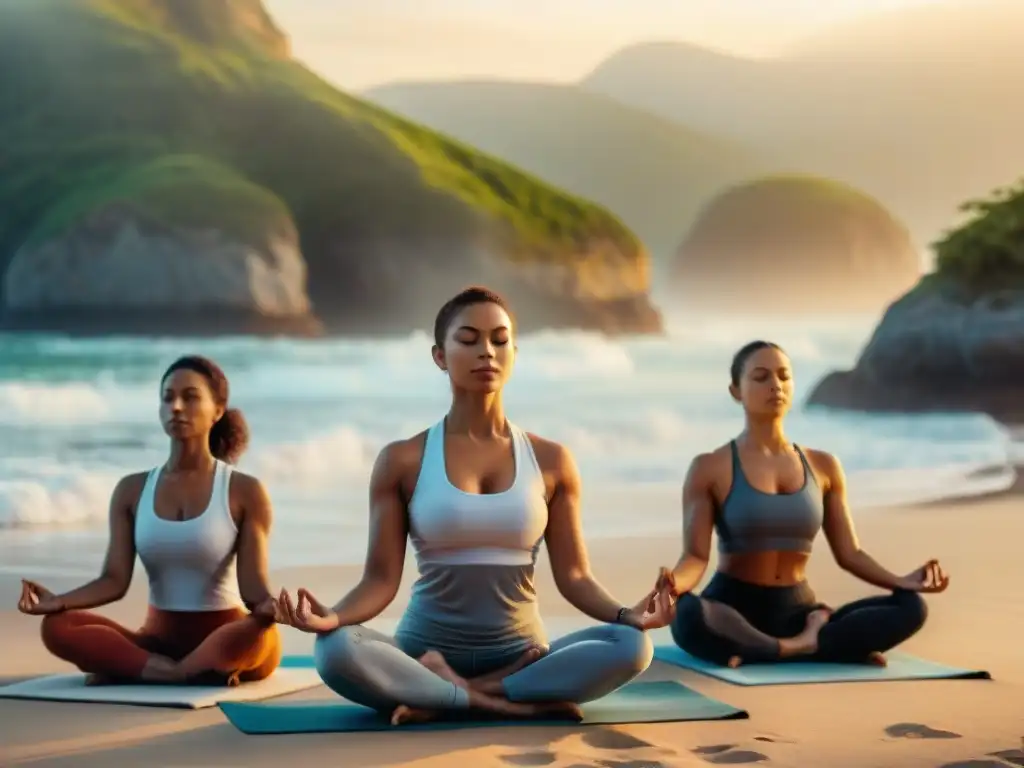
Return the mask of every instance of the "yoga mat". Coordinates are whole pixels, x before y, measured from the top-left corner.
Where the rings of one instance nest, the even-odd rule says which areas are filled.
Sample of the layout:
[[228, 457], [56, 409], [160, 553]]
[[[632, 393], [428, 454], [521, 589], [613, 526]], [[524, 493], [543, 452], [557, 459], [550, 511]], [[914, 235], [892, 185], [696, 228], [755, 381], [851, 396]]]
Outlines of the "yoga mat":
[[888, 667], [865, 665], [810, 662], [788, 662], [769, 664], [745, 664], [735, 669], [714, 664], [695, 658], [673, 645], [660, 645], [655, 648], [655, 660], [687, 669], [737, 685], [749, 686], [826, 683], [944, 679], [992, 679], [987, 671], [955, 668], [901, 653], [887, 653]]
[[[229, 721], [242, 732], [250, 735], [341, 732], [451, 730], [466, 728], [551, 725], [556, 726], [578, 725], [574, 722], [562, 720], [526, 720], [454, 719], [431, 722], [392, 726], [387, 717], [359, 705], [327, 701], [269, 704], [224, 702], [219, 705]], [[601, 699], [584, 705], [583, 725], [666, 722], [703, 720], [744, 719], [750, 716], [745, 711], [706, 697], [676, 682], [662, 681], [632, 683]]]
[[99, 703], [194, 709], [208, 708], [226, 701], [240, 702], [261, 700], [284, 695], [312, 688], [321, 684], [321, 680], [311, 665], [291, 664], [280, 668], [264, 681], [243, 683], [235, 687], [219, 686], [182, 686], [141, 684], [89, 686], [84, 685], [85, 676], [81, 674], [62, 674], [35, 678], [0, 688], [0, 698]]

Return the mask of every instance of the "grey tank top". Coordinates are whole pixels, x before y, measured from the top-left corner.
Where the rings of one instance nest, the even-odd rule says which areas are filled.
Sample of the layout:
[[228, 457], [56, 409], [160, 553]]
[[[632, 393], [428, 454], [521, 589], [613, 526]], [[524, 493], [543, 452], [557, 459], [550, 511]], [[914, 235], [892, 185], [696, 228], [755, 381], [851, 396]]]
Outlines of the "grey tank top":
[[803, 451], [794, 445], [803, 466], [805, 479], [801, 490], [787, 494], [769, 494], [752, 487], [744, 474], [736, 442], [731, 441], [733, 484], [716, 517], [716, 528], [719, 539], [719, 551], [726, 553], [745, 553], [771, 551], [810, 552], [815, 538], [822, 527], [824, 512], [823, 496]]
[[408, 509], [409, 536], [416, 554], [419, 576], [413, 587], [410, 601], [396, 631], [396, 640], [404, 647], [417, 647], [448, 651], [524, 650], [534, 643], [548, 643], [539, 613], [534, 584], [535, 561], [546, 530], [548, 515], [545, 481], [527, 434], [510, 423], [516, 477], [508, 490], [493, 494], [471, 494], [458, 489], [448, 479], [444, 450], [444, 420], [428, 430], [419, 476]]

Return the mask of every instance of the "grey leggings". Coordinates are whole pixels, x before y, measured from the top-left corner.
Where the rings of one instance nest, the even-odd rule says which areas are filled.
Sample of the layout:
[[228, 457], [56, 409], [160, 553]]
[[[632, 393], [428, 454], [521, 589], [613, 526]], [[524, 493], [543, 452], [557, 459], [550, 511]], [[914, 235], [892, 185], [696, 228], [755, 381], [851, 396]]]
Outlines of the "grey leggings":
[[[316, 669], [326, 685], [350, 701], [384, 712], [389, 712], [399, 705], [427, 709], [465, 709], [469, 703], [466, 691], [433, 673], [413, 658], [429, 649], [401, 649], [393, 638], [362, 626], [351, 626], [317, 637], [314, 650]], [[592, 627], [572, 633], [555, 641], [545, 656], [505, 678], [502, 684], [506, 697], [515, 702], [567, 701], [582, 703], [600, 698], [628, 683], [648, 667], [653, 659], [653, 645], [648, 635], [632, 627], [610, 624]], [[445, 655], [446, 662], [461, 676], [476, 676], [511, 665], [522, 653], [466, 652]]]

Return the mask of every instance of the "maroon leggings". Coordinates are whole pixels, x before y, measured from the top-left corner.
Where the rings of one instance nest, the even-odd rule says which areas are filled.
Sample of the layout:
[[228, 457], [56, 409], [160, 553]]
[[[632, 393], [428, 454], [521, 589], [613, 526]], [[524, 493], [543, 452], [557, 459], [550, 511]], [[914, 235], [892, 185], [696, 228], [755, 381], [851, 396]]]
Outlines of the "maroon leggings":
[[41, 629], [44, 645], [52, 654], [74, 665], [84, 672], [117, 678], [134, 679], [139, 677], [151, 654], [165, 656], [181, 663], [183, 674], [188, 678], [211, 674], [236, 681], [252, 681], [267, 678], [281, 662], [281, 642], [277, 626], [271, 621], [253, 616], [240, 608], [205, 612], [164, 611], [150, 606], [144, 625], [137, 631], [130, 630], [103, 616], [92, 612], [75, 610], [44, 616]]

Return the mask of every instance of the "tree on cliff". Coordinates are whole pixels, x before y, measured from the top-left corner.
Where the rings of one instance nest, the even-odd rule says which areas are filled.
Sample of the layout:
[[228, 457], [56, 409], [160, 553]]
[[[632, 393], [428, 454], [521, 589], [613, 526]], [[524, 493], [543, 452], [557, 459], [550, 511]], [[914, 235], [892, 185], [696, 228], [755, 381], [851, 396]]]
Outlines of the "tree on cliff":
[[965, 224], [949, 232], [933, 245], [936, 255], [936, 270], [939, 275], [947, 276], [974, 290], [1017, 287], [1024, 281], [1024, 178], [1014, 186], [996, 189], [988, 198], [966, 201], [960, 210], [972, 216]]
[[852, 370], [829, 373], [815, 388], [809, 403], [868, 411], [967, 411], [987, 413], [999, 419], [1017, 424], [1024, 422], [1024, 409], [1020, 396], [1020, 382], [1024, 372], [1024, 183], [1014, 187], [996, 190], [988, 199], [965, 202], [964, 210], [974, 215], [935, 244], [937, 268], [887, 309]]

